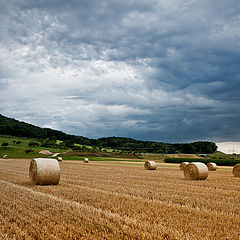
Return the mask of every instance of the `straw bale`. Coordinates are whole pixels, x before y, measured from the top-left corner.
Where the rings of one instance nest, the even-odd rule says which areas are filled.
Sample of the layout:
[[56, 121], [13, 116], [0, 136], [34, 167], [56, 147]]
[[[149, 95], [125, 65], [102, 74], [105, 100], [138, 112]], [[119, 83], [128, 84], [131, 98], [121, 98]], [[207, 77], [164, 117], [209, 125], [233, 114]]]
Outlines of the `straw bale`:
[[60, 177], [60, 167], [59, 163], [56, 159], [44, 158], [34, 158], [30, 163], [29, 171], [29, 175], [30, 181], [33, 185], [56, 185], [59, 183]]
[[155, 170], [156, 168], [156, 162], [154, 161], [146, 161], [144, 165], [144, 168], [148, 170]]
[[193, 163], [189, 163], [184, 170], [184, 175], [185, 179], [190, 180], [205, 180], [208, 176], [208, 170], [207, 166], [203, 163], [199, 162], [191, 162]]
[[232, 172], [235, 178], [236, 177], [240, 177], [240, 163], [238, 164], [237, 164], [233, 167]]
[[212, 162], [208, 162], [210, 163], [207, 163], [207, 167], [209, 171], [216, 171], [217, 167], [216, 163]]
[[56, 157], [61, 153], [55, 153], [50, 157]]
[[180, 165], [180, 170], [184, 170], [189, 163], [190, 162], [182, 162]]
[[8, 159], [8, 155], [3, 155], [3, 159]]
[[51, 156], [54, 154], [48, 150], [42, 150], [38, 153], [46, 155]]
[[89, 159], [88, 158], [84, 158], [83, 161], [85, 163], [89, 163]]

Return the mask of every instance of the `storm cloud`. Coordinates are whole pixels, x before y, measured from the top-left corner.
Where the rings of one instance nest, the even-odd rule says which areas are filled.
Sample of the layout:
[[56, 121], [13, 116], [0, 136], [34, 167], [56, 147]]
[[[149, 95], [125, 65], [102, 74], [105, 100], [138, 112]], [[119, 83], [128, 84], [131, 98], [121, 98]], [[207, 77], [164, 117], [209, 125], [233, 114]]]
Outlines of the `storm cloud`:
[[21, 120], [43, 127], [49, 127], [69, 133], [94, 138], [106, 136], [123, 136], [146, 140], [177, 142], [186, 142], [198, 140], [225, 141], [240, 141], [239, 109], [240, 93], [240, 2], [236, 0], [223, 1], [201, 0], [177, 0], [167, 1], [159, 0], [85, 1], [65, 0], [60, 1], [0, 0], [0, 110], [3, 115]]

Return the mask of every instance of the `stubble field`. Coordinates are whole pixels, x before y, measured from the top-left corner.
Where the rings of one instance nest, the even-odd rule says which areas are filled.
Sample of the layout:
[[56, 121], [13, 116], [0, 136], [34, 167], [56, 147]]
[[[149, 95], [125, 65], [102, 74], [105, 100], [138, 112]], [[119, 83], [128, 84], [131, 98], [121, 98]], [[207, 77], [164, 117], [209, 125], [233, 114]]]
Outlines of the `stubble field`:
[[88, 165], [77, 161], [61, 161], [61, 178], [58, 186], [32, 186], [29, 182], [28, 171], [30, 160], [16, 159], [0, 160], [0, 239], [106, 239], [220, 239], [240, 239], [240, 178], [233, 178], [231, 168], [222, 168], [210, 173], [206, 181], [188, 181], [183, 178], [183, 173], [179, 170], [178, 165], [168, 165], [160, 166], [154, 171], [144, 170], [143, 164], [128, 165], [90, 162]]

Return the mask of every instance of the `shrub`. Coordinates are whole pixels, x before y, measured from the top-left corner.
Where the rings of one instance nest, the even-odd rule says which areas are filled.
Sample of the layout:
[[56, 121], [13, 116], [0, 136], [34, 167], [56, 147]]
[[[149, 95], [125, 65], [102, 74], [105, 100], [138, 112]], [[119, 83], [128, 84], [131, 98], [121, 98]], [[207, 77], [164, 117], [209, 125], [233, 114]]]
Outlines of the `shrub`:
[[165, 161], [165, 163], [181, 163], [186, 161], [189, 162], [201, 162], [206, 164], [210, 162], [214, 162], [219, 166], [233, 166], [238, 163], [240, 163], [240, 160], [228, 159], [212, 159], [196, 158], [166, 158]]
[[32, 141], [28, 143], [28, 146], [31, 147], [36, 147], [40, 145], [36, 142], [32, 142]]
[[26, 149], [24, 152], [27, 154], [31, 152], [35, 152], [34, 151], [33, 149]]
[[9, 145], [9, 143], [5, 142], [4, 142], [0, 145], [4, 147]]

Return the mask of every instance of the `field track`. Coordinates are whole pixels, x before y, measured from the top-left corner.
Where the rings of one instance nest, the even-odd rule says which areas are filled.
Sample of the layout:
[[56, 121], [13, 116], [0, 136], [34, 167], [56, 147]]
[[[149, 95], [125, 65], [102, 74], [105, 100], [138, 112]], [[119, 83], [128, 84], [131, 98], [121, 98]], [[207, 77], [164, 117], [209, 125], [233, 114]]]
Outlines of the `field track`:
[[230, 168], [222, 168], [214, 172], [209, 172], [209, 177], [204, 181], [188, 181], [183, 178], [183, 172], [179, 170], [178, 165], [164, 165], [158, 167], [156, 171], [149, 171], [144, 169], [142, 164], [131, 165], [111, 164], [103, 162], [91, 162], [87, 164], [75, 161], [61, 161], [61, 178], [58, 186], [30, 186], [28, 172], [30, 160], [18, 159], [10, 159], [6, 160], [0, 159], [0, 239], [15, 239], [19, 240], [26, 239], [109, 239], [177, 239], [181, 240], [188, 239], [218, 239], [240, 240], [240, 178], [234, 178]]

